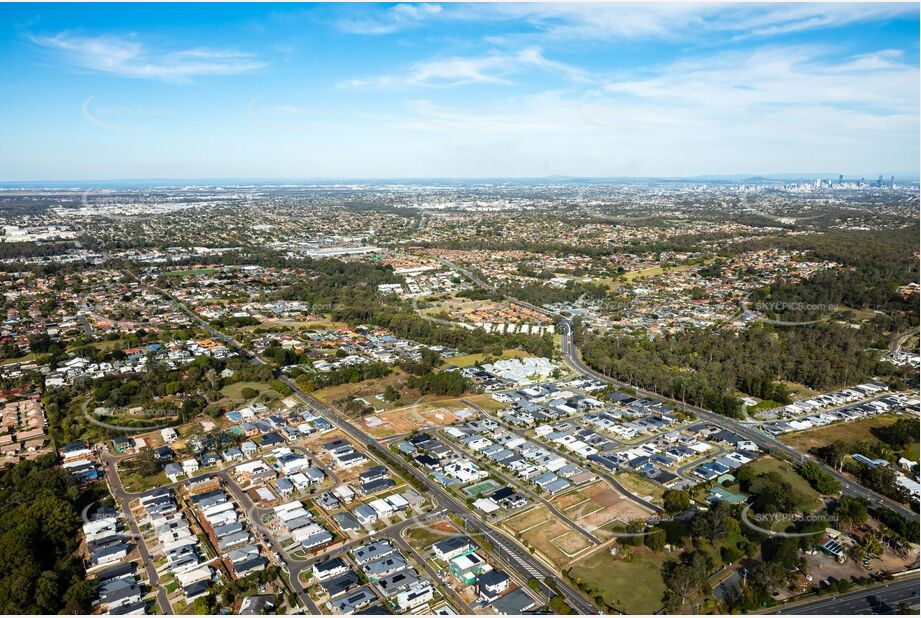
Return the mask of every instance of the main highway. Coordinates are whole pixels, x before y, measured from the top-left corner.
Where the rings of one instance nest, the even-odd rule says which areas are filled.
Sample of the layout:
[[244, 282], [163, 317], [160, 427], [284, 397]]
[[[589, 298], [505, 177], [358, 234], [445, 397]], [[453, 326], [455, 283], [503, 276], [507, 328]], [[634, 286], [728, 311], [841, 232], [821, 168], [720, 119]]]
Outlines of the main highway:
[[[887, 507], [911, 521], [919, 522], [919, 514], [900, 503], [861, 485], [833, 468], [781, 442], [769, 434], [727, 417], [702, 408], [660, 395], [610, 377], [595, 371], [587, 366], [582, 360], [574, 340], [571, 318], [503, 293], [505, 299], [547, 316], [557, 319], [562, 326], [561, 341], [561, 350], [564, 361], [572, 370], [586, 377], [591, 378], [616, 386], [628, 387], [641, 396], [668, 401], [675, 405], [677, 409], [691, 412], [710, 423], [733, 432], [767, 450], [780, 451], [795, 461], [802, 461], [807, 457], [840, 482], [844, 494], [865, 499], [870, 502]], [[439, 262], [483, 288], [495, 292], [499, 290], [468, 270], [444, 258], [439, 258]]]
[[[279, 372], [278, 377], [290, 387], [295, 395], [311, 409], [376, 455], [385, 459], [398, 470], [410, 474], [427, 489], [437, 508], [444, 508], [460, 516], [468, 528], [490, 541], [494, 555], [513, 568], [522, 579], [536, 578], [543, 594], [547, 599], [557, 591], [570, 606], [581, 614], [598, 614], [597, 608], [544, 563], [536, 559], [505, 534], [472, 514], [468, 508], [420, 470], [408, 465], [388, 448], [344, 419], [330, 407], [304, 391], [291, 379]], [[581, 360], [574, 338], [571, 319], [508, 296], [511, 301], [559, 319], [562, 327], [561, 350], [564, 361], [572, 370], [584, 376], [617, 386], [629, 387], [641, 396], [670, 401], [679, 409], [692, 412], [702, 419], [715, 425], [734, 432], [767, 450], [778, 450], [797, 460], [802, 460], [804, 455], [770, 436], [744, 424], [696, 406], [658, 395], [594, 371]], [[802, 604], [783, 609], [777, 613], [860, 613], [857, 609], [874, 607], [873, 599], [911, 596], [911, 585], [901, 582], [892, 588], [880, 587], [862, 589], [835, 598], [847, 597], [847, 604], [828, 606], [825, 599], [815, 602], [816, 611], [810, 611], [814, 605]], [[815, 461], [840, 482], [844, 493], [864, 498], [885, 506], [917, 522], [918, 514], [895, 501], [861, 486], [828, 466]], [[148, 284], [152, 288], [170, 300], [204, 329], [254, 362], [268, 365], [266, 361], [205, 321], [166, 291]], [[440, 261], [487, 289], [494, 289], [473, 274], [446, 260]], [[916, 576], [912, 581], [917, 600], [918, 581]], [[900, 597], [895, 603], [904, 602]], [[880, 595], [872, 595], [879, 589]], [[545, 582], [552, 582], [552, 588]], [[882, 613], [869, 611], [862, 613]]]
[[781, 608], [770, 610], [764, 613], [779, 615], [843, 615], [866, 614], [899, 614], [905, 606], [916, 616], [919, 611], [919, 577], [917, 573], [910, 576], [841, 594], [830, 595], [803, 602], [795, 602]]
[[670, 401], [680, 410], [692, 412], [702, 419], [715, 425], [731, 431], [767, 450], [778, 450], [796, 461], [801, 461], [808, 458], [838, 480], [845, 494], [866, 499], [888, 508], [913, 521], [919, 521], [918, 514], [906, 506], [861, 485], [836, 470], [813, 458], [785, 444], [766, 433], [738, 421], [702, 408], [663, 396], [609, 377], [591, 369], [581, 360], [573, 335], [571, 322], [565, 318], [561, 321], [563, 330], [561, 340], [561, 344], [564, 361], [571, 369], [585, 376], [616, 386], [628, 387], [641, 396]]
[[[515, 570], [522, 580], [536, 579], [544, 597], [548, 599], [558, 593], [564, 598], [568, 605], [580, 613], [586, 615], [599, 614], [598, 610], [592, 603], [560, 577], [554, 570], [533, 556], [510, 537], [472, 514], [468, 507], [421, 471], [412, 466], [407, 466], [403, 460], [388, 448], [344, 419], [326, 404], [301, 389], [297, 383], [281, 372], [276, 372], [278, 378], [291, 388], [292, 392], [314, 412], [318, 414], [378, 457], [385, 459], [398, 470], [402, 470], [411, 475], [427, 489], [429, 495], [436, 503], [436, 508], [443, 508], [460, 516], [468, 529], [476, 532], [489, 541], [496, 556]], [[270, 365], [261, 356], [245, 348], [233, 338], [213, 327], [167, 291], [148, 283], [144, 285], [164, 296], [214, 338], [220, 340], [253, 362], [264, 365]], [[132, 278], [141, 283], [133, 273], [126, 271]], [[546, 583], [552, 581], [552, 587]]]

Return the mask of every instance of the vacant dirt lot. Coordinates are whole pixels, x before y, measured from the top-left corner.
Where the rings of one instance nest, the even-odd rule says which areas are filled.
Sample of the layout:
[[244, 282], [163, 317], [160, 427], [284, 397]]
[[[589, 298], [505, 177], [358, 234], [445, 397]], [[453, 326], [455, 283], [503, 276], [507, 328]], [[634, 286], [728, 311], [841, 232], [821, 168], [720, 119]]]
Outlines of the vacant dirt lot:
[[520, 539], [533, 547], [549, 560], [559, 569], [571, 560], [575, 554], [592, 547], [592, 543], [582, 535], [575, 531], [567, 525], [551, 516], [546, 507], [540, 506], [506, 520], [502, 524]]
[[[646, 511], [614, 490], [605, 481], [597, 481], [575, 492], [559, 497], [554, 502], [573, 520], [590, 531], [597, 531], [607, 524], [617, 521], [625, 523], [640, 518], [648, 516]], [[604, 530], [600, 530], [597, 535], [603, 537], [610, 536]]]
[[872, 429], [889, 425], [895, 422], [897, 417], [893, 415], [884, 415], [847, 423], [840, 423], [785, 435], [780, 437], [781, 441], [803, 452], [807, 452], [814, 448], [824, 446], [840, 440], [850, 443], [867, 440], [873, 443], [881, 442], [871, 433]]
[[570, 556], [573, 556], [578, 553], [593, 546], [591, 542], [582, 535], [574, 531], [569, 531], [563, 535], [552, 539], [551, 542], [564, 553]]
[[362, 426], [367, 432], [376, 437], [381, 438], [412, 433], [417, 431], [456, 423], [460, 419], [454, 412], [464, 407], [462, 403], [442, 403], [436, 404], [421, 404], [380, 413], [362, 419]]
[[549, 519], [549, 513], [545, 507], [537, 507], [503, 521], [502, 524], [514, 534], [533, 527]]

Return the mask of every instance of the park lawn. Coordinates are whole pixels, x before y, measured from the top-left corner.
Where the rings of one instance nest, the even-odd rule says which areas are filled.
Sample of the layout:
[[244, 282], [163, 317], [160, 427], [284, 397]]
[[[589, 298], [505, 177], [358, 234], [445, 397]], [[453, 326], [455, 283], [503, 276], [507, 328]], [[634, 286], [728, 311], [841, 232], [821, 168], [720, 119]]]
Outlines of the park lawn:
[[615, 474], [615, 479], [625, 487], [631, 493], [643, 498], [650, 497], [652, 502], [657, 503], [661, 503], [665, 488], [661, 485], [648, 480], [636, 473], [631, 471], [626, 471]]
[[170, 482], [165, 473], [161, 472], [150, 476], [143, 476], [136, 472], [120, 468], [118, 471], [119, 477], [126, 492], [133, 493], [145, 491], [168, 484]]
[[682, 272], [690, 270], [703, 268], [713, 262], [716, 258], [712, 258], [699, 262], [673, 265], [657, 266], [639, 270], [624, 272], [623, 279], [628, 282], [643, 278], [653, 277], [667, 273], [678, 272]]
[[488, 411], [496, 411], [501, 410], [507, 407], [507, 405], [497, 401], [490, 396], [485, 394], [471, 395], [463, 398], [483, 408]]
[[257, 391], [261, 395], [271, 390], [270, 386], [266, 383], [260, 382], [244, 381], [231, 384], [226, 386], [221, 389], [221, 393], [228, 398], [235, 400], [243, 400], [245, 399], [242, 394], [242, 390], [246, 388], [251, 388]]
[[[733, 535], [720, 539], [713, 543], [705, 539], [699, 540], [699, 548], [704, 551], [710, 554], [714, 561], [714, 565], [720, 566], [723, 563], [721, 551], [724, 547], [730, 547], [735, 549], [739, 549], [740, 544], [746, 540], [740, 531], [733, 534]], [[687, 550], [693, 550], [694, 546], [690, 542], [690, 537], [686, 537], [688, 544]]]
[[919, 462], [919, 444], [918, 442], [914, 442], [907, 447], [901, 452], [901, 456], [915, 462]]
[[661, 266], [657, 266], [634, 271], [624, 272], [623, 277], [626, 281], [631, 282], [637, 279], [655, 276], [662, 274], [666, 272], [666, 268]]
[[873, 310], [858, 309], [841, 305], [839, 305], [836, 312], [846, 318], [848, 314], [855, 319], [862, 320], [868, 320], [873, 318], [876, 314]]
[[855, 421], [837, 423], [809, 430], [782, 435], [779, 440], [802, 452], [809, 452], [811, 449], [828, 445], [840, 440], [850, 444], [865, 440], [877, 444], [881, 442], [872, 434], [872, 429], [889, 425], [897, 420], [896, 416], [887, 414]]
[[819, 394], [819, 392], [811, 389], [802, 384], [788, 381], [781, 381], [789, 390], [794, 399], [807, 399]]
[[215, 267], [213, 268], [200, 268], [181, 270], [173, 271], [169, 271], [163, 274], [172, 277], [178, 277], [203, 274], [212, 274], [220, 272], [225, 268], [223, 267]]
[[503, 360], [513, 358], [525, 358], [533, 355], [523, 350], [515, 348], [503, 350], [503, 353], [498, 357], [481, 353], [472, 354], [442, 359], [446, 365], [453, 365], [457, 367], [463, 368], [480, 363], [486, 362], [487, 356], [493, 360], [488, 362], [499, 360]]
[[783, 405], [778, 402], [772, 400], [766, 399], [764, 400], [760, 400], [756, 405], [746, 408], [746, 412], [750, 414], [756, 414], [762, 411], [765, 411], [780, 407]]
[[434, 543], [439, 542], [457, 534], [457, 529], [450, 523], [445, 521], [435, 523], [431, 527], [426, 525], [412, 528], [406, 530], [405, 535], [407, 541], [416, 551], [424, 552], [430, 548]]
[[328, 403], [334, 403], [342, 399], [355, 398], [363, 398], [374, 408], [380, 410], [387, 410], [407, 405], [406, 403], [378, 400], [375, 395], [383, 393], [388, 385], [392, 385], [402, 392], [408, 389], [400, 388], [400, 383], [404, 381], [407, 374], [400, 369], [394, 369], [389, 375], [378, 378], [371, 378], [355, 383], [346, 383], [319, 389], [312, 393], [317, 398]]
[[569, 578], [574, 582], [583, 581], [582, 589], [586, 591], [591, 598], [600, 594], [608, 605], [628, 614], [652, 614], [662, 608], [662, 598], [666, 589], [661, 576], [661, 567], [665, 560], [665, 555], [654, 553], [643, 547], [630, 547], [631, 557], [626, 559], [611, 556], [609, 551], [601, 550], [577, 564], [568, 571]]
[[0, 361], [0, 366], [5, 365], [16, 363], [21, 363], [29, 361], [34, 360], [36, 356], [34, 352], [30, 352], [25, 355], [15, 358], [11, 358]]
[[327, 318], [307, 321], [284, 319], [270, 319], [261, 320], [259, 325], [246, 326], [241, 329], [251, 331], [258, 328], [273, 327], [280, 327], [293, 330], [320, 330], [344, 328], [348, 327], [347, 323], [335, 321]]
[[87, 344], [92, 348], [109, 352], [114, 350], [121, 349], [128, 347], [127, 343], [123, 338], [113, 339], [114, 340], [105, 339]]
[[775, 471], [781, 475], [784, 481], [788, 482], [792, 486], [794, 490], [800, 493], [805, 497], [806, 503], [800, 506], [809, 510], [813, 510], [822, 504], [818, 492], [814, 490], [804, 478], [800, 476], [792, 466], [785, 462], [770, 456], [765, 456], [746, 465], [756, 472], [759, 475]]

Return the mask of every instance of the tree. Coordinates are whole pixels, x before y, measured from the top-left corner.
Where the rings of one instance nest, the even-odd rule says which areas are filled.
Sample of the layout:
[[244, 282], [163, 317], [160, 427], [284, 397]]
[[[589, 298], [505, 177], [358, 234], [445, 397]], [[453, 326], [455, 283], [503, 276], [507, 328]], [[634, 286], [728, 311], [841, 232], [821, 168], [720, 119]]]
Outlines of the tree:
[[711, 565], [707, 557], [698, 552], [682, 554], [680, 561], [668, 561], [662, 565], [662, 576], [666, 587], [666, 591], [663, 602], [669, 611], [676, 612], [689, 604], [696, 612], [697, 601], [700, 596], [708, 593], [707, 579]]
[[383, 396], [386, 401], [391, 402], [398, 401], [400, 398], [400, 394], [398, 390], [390, 383], [385, 389]]
[[73, 584], [64, 594], [63, 599], [63, 607], [60, 612], [62, 614], [89, 614], [93, 604], [97, 597], [97, 590], [93, 581], [89, 580], [83, 580]]
[[840, 493], [841, 486], [837, 479], [832, 476], [813, 462], [806, 460], [801, 463], [797, 469], [798, 473], [805, 479], [806, 479], [815, 490], [822, 494], [828, 495]]
[[30, 336], [28, 339], [29, 350], [37, 354], [45, 353], [49, 352], [53, 342], [50, 336], [45, 333], [41, 333]]
[[435, 373], [430, 373], [422, 377], [410, 376], [408, 383], [410, 387], [419, 389], [424, 394], [430, 393], [440, 395], [460, 396], [466, 392], [469, 386], [469, 381], [457, 371], [443, 371]]
[[627, 523], [625, 531], [626, 531], [627, 535], [620, 538], [621, 545], [626, 546], [637, 546], [643, 544], [645, 536], [643, 533], [645, 529], [645, 523], [641, 520], [633, 520]]
[[833, 515], [843, 524], [847, 526], [853, 526], [862, 524], [866, 522], [868, 518], [868, 511], [866, 503], [861, 499], [848, 496], [842, 496], [833, 510]]
[[676, 489], [667, 489], [663, 495], [664, 507], [667, 512], [673, 514], [685, 511], [690, 505], [690, 497], [687, 491]]
[[785, 582], [787, 575], [783, 566], [777, 562], [755, 561], [750, 564], [745, 581], [746, 588], [753, 603], [760, 604], [770, 599], [773, 591]]
[[730, 564], [742, 557], [742, 551], [736, 547], [727, 545], [720, 548], [720, 554], [722, 561], [726, 564]]
[[918, 442], [918, 424], [916, 419], [906, 419], [898, 419], [893, 423], [887, 426], [872, 428], [871, 432], [884, 443], [896, 449], [901, 449], [913, 443]]
[[743, 489], [752, 495], [752, 504], [756, 512], [763, 513], [792, 513], [798, 511], [801, 505], [807, 501], [801, 492], [796, 491], [790, 483], [786, 481], [778, 471], [771, 471], [752, 478], [749, 473], [751, 469], [744, 466], [740, 470], [742, 474], [737, 474], [737, 478], [742, 481]]
[[866, 558], [872, 558], [879, 557], [883, 552], [883, 544], [872, 534], [869, 533], [864, 535], [862, 539], [850, 547], [848, 551], [852, 553], [852, 558], [858, 562]]
[[0, 470], [0, 613], [57, 613], [67, 607], [78, 613], [87, 613], [95, 595], [95, 587], [74, 587], [85, 579], [82, 561], [75, 556], [81, 520], [76, 505], [81, 496], [81, 491], [64, 471], [56, 467], [54, 454], [49, 454], [32, 461], [24, 461]]
[[739, 531], [739, 522], [732, 515], [731, 506], [723, 502], [717, 502], [710, 510], [698, 512], [691, 523], [692, 534], [713, 541], [724, 538]]
[[661, 552], [664, 548], [666, 544], [666, 533], [664, 529], [656, 527], [651, 530], [645, 537], [644, 542], [648, 548], [655, 552]]
[[35, 585], [35, 602], [43, 612], [49, 612], [56, 611], [60, 604], [59, 574], [52, 570], [47, 570], [42, 573]]
[[878, 466], [874, 467], [862, 465], [858, 470], [858, 476], [861, 484], [882, 494], [897, 501], [908, 503], [908, 492], [902, 486], [898, 484], [896, 475], [893, 469], [887, 466]]
[[830, 444], [823, 447], [812, 449], [813, 454], [830, 466], [837, 470], [841, 471], [845, 458], [850, 450], [847, 444], [841, 440], [837, 440]]

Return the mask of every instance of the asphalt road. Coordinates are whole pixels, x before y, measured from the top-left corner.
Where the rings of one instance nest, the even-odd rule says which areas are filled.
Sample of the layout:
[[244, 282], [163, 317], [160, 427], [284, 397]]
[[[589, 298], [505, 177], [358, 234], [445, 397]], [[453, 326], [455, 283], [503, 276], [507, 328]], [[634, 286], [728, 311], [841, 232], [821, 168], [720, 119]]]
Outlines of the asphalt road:
[[838, 480], [845, 494], [866, 499], [872, 503], [882, 505], [898, 513], [912, 521], [919, 521], [919, 515], [908, 507], [860, 485], [836, 470], [813, 458], [798, 451], [763, 432], [729, 418], [690, 404], [671, 399], [614, 379], [594, 371], [585, 365], [579, 357], [577, 348], [573, 340], [571, 323], [566, 318], [562, 322], [564, 331], [561, 338], [562, 348], [565, 362], [574, 370], [583, 375], [611, 384], [631, 388], [641, 396], [667, 400], [675, 404], [678, 408], [693, 412], [701, 419], [733, 432], [753, 442], [762, 448], [778, 450], [797, 460], [809, 459]]
[[[914, 522], [919, 521], [919, 514], [902, 504], [860, 485], [831, 467], [782, 443], [772, 436], [734, 420], [693, 405], [677, 401], [616, 380], [596, 372], [585, 365], [581, 360], [572, 337], [572, 325], [569, 318], [504, 294], [506, 299], [547, 316], [559, 319], [563, 327], [561, 340], [563, 357], [569, 367], [584, 376], [594, 378], [610, 384], [632, 388], [640, 395], [671, 401], [680, 408], [696, 413], [698, 417], [722, 428], [728, 429], [766, 449], [773, 449], [781, 451], [797, 460], [808, 458], [838, 480], [845, 494], [866, 499], [872, 503], [885, 506]], [[496, 291], [495, 287], [490, 285], [469, 271], [446, 259], [439, 258], [439, 262], [464, 276], [485, 289]]]
[[[500, 471], [495, 465], [490, 465], [486, 468], [491, 474], [499, 479], [504, 483], [513, 487], [520, 492], [526, 495], [532, 500], [541, 504], [546, 508], [560, 521], [577, 533], [583, 536], [594, 545], [599, 545], [604, 542], [595, 536], [562, 513], [551, 501], [535, 493], [526, 485]], [[452, 452], [460, 456], [469, 457], [470, 453], [465, 452], [446, 439], [442, 441]]]
[[918, 615], [919, 599], [919, 576], [915, 574], [909, 578], [888, 582], [838, 595], [822, 597], [810, 602], [802, 603], [774, 611], [765, 612], [771, 614], [792, 615], [893, 614], [899, 613], [899, 604], [904, 603], [914, 610], [913, 614]]
[[157, 591], [157, 601], [163, 614], [172, 614], [173, 612], [166, 589], [159, 584], [159, 577], [152, 558], [147, 548], [139, 527], [130, 510], [130, 498], [124, 489], [116, 470], [115, 460], [107, 455], [102, 457], [105, 468], [105, 472], [110, 491], [114, 498], [119, 502], [120, 508], [136, 541], [142, 564], [147, 572], [149, 585]]
[[[278, 377], [286, 383], [299, 398], [318, 414], [360, 443], [368, 447], [377, 455], [381, 455], [391, 463], [405, 469], [427, 488], [429, 495], [436, 503], [436, 509], [445, 508], [462, 517], [469, 529], [475, 530], [492, 544], [494, 554], [513, 569], [525, 580], [532, 577], [538, 580], [544, 596], [548, 598], [554, 595], [554, 590], [544, 582], [552, 581], [555, 588], [568, 604], [581, 614], [599, 614], [597, 608], [546, 565], [532, 556], [507, 536], [474, 516], [467, 507], [422, 472], [411, 466], [406, 466], [405, 462], [376, 440], [339, 417], [337, 413], [322, 402], [301, 390], [295, 382], [279, 372]], [[214, 337], [241, 353], [244, 357], [260, 364], [267, 364], [265, 360], [251, 351], [244, 348], [233, 338], [214, 328], [166, 291], [147, 283], [148, 288], [156, 291], [168, 299]], [[128, 272], [129, 276], [138, 280], [132, 273]]]
[[[591, 466], [593, 471], [628, 499], [653, 513], [663, 513], [662, 508], [631, 492], [601, 466], [589, 461], [576, 461], [569, 455], [552, 444], [547, 442], [540, 442], [541, 446], [562, 457], [571, 463], [581, 466], [587, 464]], [[521, 438], [531, 440], [524, 433], [495, 416], [473, 402], [468, 400], [462, 400], [465, 404], [477, 410], [482, 414], [502, 425], [508, 431]]]
[[560, 593], [572, 607], [581, 613], [588, 614], [599, 613], [594, 605], [584, 598], [548, 567], [519, 548], [510, 538], [473, 516], [467, 507], [422, 472], [410, 466], [385, 447], [380, 447], [376, 440], [342, 419], [319, 400], [302, 391], [293, 380], [282, 377], [288, 386], [315, 412], [319, 414], [360, 443], [368, 447], [373, 447], [372, 452], [376, 455], [380, 455], [411, 474], [427, 488], [430, 496], [436, 500], [439, 507], [445, 508], [462, 517], [468, 526], [488, 539], [493, 547], [493, 552], [519, 572], [526, 579], [534, 577], [540, 581], [548, 598], [554, 593], [542, 582], [547, 579], [551, 579]]

